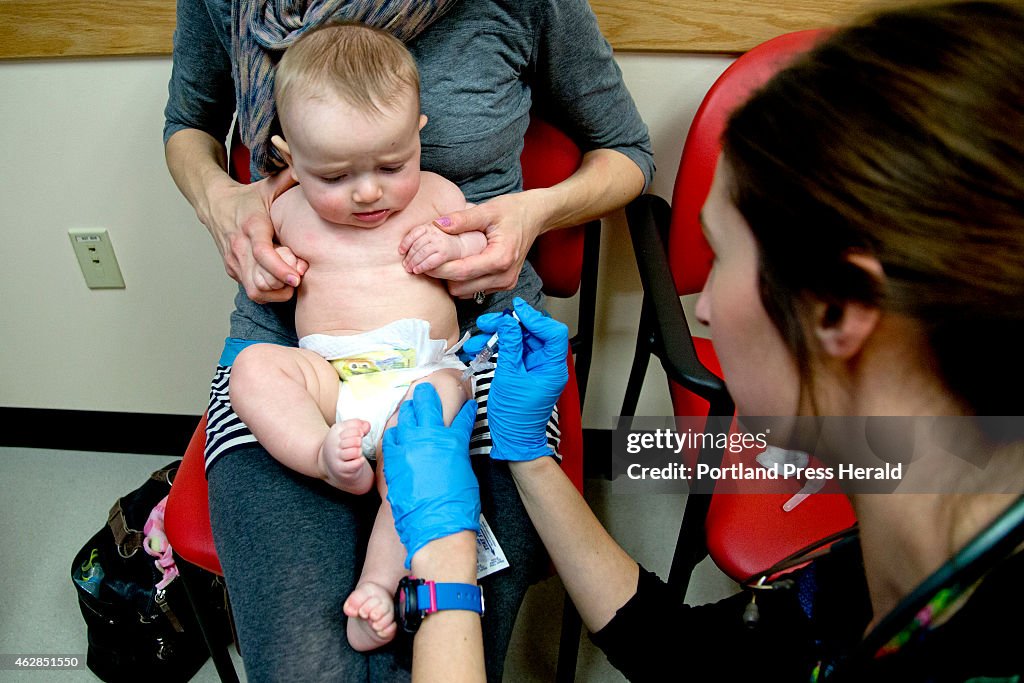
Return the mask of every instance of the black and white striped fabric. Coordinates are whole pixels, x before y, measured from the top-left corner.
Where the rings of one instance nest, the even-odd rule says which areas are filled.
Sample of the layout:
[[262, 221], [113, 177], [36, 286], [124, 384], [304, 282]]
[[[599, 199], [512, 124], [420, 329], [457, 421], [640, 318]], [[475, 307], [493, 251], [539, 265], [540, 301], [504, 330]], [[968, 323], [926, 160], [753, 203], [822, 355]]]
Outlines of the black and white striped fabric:
[[[207, 470], [214, 461], [236, 449], [256, 444], [256, 439], [231, 407], [229, 396], [230, 366], [218, 366], [212, 383], [208, 413], [205, 454], [205, 463]], [[492, 369], [476, 375], [476, 393], [475, 398], [478, 403], [477, 417], [470, 440], [470, 455], [488, 455], [492, 446], [487, 417], [487, 398], [494, 373]], [[560, 435], [557, 405], [547, 425], [547, 441], [560, 462], [561, 458], [559, 451]]]
[[218, 366], [211, 385], [210, 400], [207, 412], [206, 442], [204, 452], [206, 469], [218, 458], [235, 449], [256, 443], [256, 439], [239, 417], [235, 413], [230, 403], [229, 394], [229, 386], [231, 366]]
[[[494, 375], [494, 369], [476, 374], [476, 391], [475, 398], [478, 404], [477, 418], [471, 435], [470, 446], [470, 455], [484, 455], [489, 454], [492, 444], [487, 416], [487, 403], [490, 385]], [[546, 430], [548, 443], [552, 448], [557, 460], [561, 462], [560, 445], [560, 434], [558, 408], [556, 404], [548, 423]], [[497, 359], [497, 353], [493, 358]]]

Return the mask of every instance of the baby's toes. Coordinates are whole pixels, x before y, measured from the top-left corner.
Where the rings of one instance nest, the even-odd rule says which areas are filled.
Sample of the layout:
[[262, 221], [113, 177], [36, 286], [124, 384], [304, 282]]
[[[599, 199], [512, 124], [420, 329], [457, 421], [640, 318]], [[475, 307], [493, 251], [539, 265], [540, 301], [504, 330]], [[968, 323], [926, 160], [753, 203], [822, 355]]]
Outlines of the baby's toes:
[[378, 607], [372, 610], [368, 620], [373, 629], [380, 635], [382, 631], [395, 624], [393, 603], [382, 603]]
[[380, 609], [381, 601], [377, 596], [371, 596], [359, 607], [358, 612], [359, 616], [365, 620], [372, 621], [372, 616]]

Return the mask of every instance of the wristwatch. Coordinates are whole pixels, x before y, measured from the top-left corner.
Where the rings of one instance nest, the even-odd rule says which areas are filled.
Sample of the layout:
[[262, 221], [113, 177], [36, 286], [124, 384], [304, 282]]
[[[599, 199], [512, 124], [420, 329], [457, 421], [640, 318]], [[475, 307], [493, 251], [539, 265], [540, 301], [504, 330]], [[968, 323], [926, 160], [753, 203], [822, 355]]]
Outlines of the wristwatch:
[[407, 633], [415, 633], [419, 628], [424, 617], [435, 612], [445, 610], [465, 610], [484, 615], [484, 601], [481, 588], [476, 585], [460, 583], [438, 583], [409, 576], [400, 579], [395, 598], [396, 620]]

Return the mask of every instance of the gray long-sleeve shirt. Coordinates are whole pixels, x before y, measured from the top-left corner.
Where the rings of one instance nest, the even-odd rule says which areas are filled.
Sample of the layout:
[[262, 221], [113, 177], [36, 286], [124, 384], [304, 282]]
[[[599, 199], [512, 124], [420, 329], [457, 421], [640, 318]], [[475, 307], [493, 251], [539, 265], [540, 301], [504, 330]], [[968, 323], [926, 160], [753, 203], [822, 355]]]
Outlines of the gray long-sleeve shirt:
[[[650, 182], [654, 168], [648, 135], [595, 18], [585, 0], [541, 0], [505, 2], [463, 0], [409, 45], [421, 72], [423, 110], [430, 120], [422, 132], [424, 169], [439, 173], [461, 186], [469, 201], [479, 201], [522, 188], [518, 160], [531, 106], [537, 105], [551, 121], [564, 128], [585, 151], [601, 148], [617, 149], [635, 162]], [[202, 130], [221, 140], [226, 137], [236, 107], [231, 73], [230, 0], [179, 0], [174, 45], [174, 63], [165, 115], [164, 140], [185, 127]]]

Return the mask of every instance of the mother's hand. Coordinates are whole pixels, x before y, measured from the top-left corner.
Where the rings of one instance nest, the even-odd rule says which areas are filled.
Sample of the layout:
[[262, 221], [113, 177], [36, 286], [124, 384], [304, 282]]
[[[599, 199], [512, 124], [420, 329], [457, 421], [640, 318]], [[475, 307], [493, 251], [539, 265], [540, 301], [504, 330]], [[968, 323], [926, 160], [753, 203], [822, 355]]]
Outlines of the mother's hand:
[[531, 247], [542, 230], [541, 219], [534, 208], [536, 197], [532, 191], [496, 197], [479, 205], [438, 218], [434, 224], [449, 234], [457, 234], [474, 230], [483, 231], [487, 239], [487, 245], [482, 253], [446, 263], [435, 270], [431, 275], [447, 280], [450, 293], [456, 297], [467, 298], [480, 291], [489, 292], [512, 289], [516, 284], [524, 262]]
[[480, 511], [479, 485], [469, 461], [469, 441], [477, 410], [476, 402], [472, 400], [466, 402], [449, 427], [444, 426], [441, 402], [434, 387], [427, 382], [415, 386], [412, 399], [403, 403], [400, 409], [397, 425], [388, 429], [383, 436], [384, 473], [388, 488], [387, 498], [391, 505], [397, 532], [407, 551], [406, 568], [410, 567], [413, 555], [429, 542], [463, 531], [478, 531]]
[[211, 192], [207, 211], [200, 218], [211, 234], [221, 254], [227, 273], [244, 287], [248, 297], [258, 303], [282, 302], [291, 298], [308, 266], [305, 261], [294, 256], [291, 251], [274, 244], [274, 230], [270, 215], [270, 205], [281, 194], [295, 184], [290, 173], [283, 172], [251, 184], [226, 183]]

